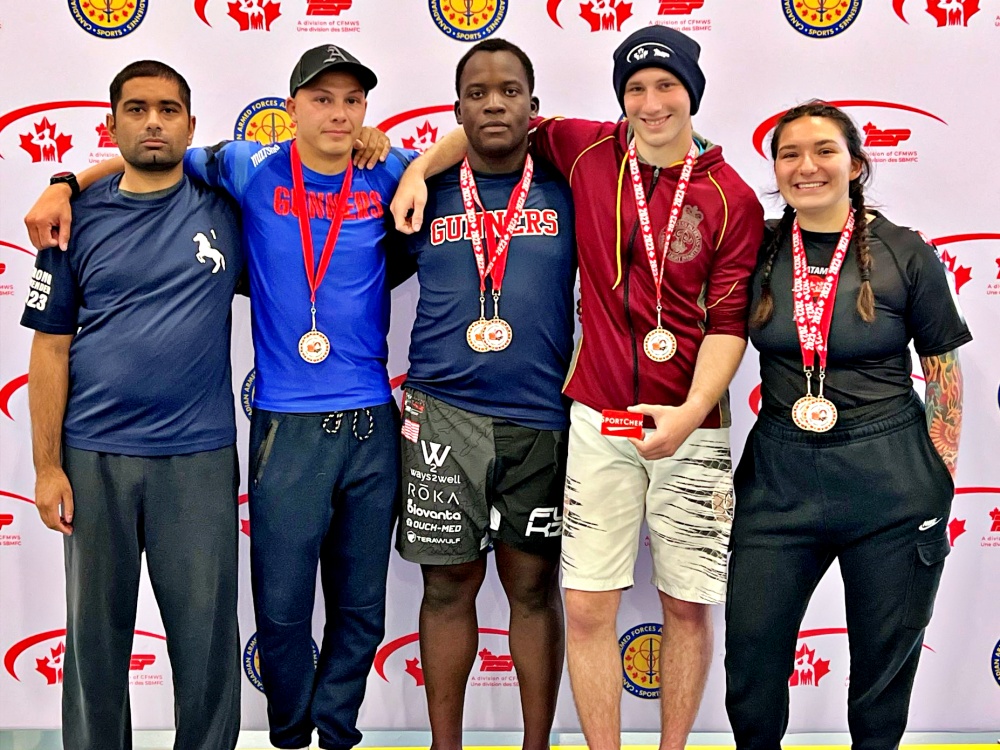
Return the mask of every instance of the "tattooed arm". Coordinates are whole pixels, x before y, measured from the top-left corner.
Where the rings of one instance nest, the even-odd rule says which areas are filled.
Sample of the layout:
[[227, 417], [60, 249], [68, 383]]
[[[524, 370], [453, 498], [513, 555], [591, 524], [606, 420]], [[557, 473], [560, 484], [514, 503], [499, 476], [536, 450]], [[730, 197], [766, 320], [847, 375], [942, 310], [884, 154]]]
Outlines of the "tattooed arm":
[[938, 356], [920, 358], [926, 382], [925, 410], [928, 430], [934, 446], [954, 478], [956, 474], [959, 441], [962, 421], [963, 379], [957, 349]]

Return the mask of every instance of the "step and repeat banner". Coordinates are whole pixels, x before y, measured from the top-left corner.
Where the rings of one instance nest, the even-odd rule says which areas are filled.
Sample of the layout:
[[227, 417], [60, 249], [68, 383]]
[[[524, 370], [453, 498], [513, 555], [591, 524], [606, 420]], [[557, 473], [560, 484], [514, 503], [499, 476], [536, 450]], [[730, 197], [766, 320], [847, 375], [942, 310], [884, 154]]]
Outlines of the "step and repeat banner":
[[[1000, 0], [67, 0], [1, 1], [0, 10], [0, 419], [0, 728], [49, 728], [59, 726], [65, 618], [62, 537], [44, 527], [35, 512], [26, 383], [31, 332], [18, 326], [35, 259], [21, 219], [54, 171], [78, 170], [117, 153], [105, 128], [109, 82], [130, 61], [154, 57], [176, 67], [191, 83], [198, 145], [227, 139], [286, 140], [295, 132], [283, 106], [291, 70], [302, 51], [323, 43], [341, 44], [376, 71], [381, 81], [370, 96], [367, 123], [384, 129], [396, 145], [423, 150], [454, 127], [454, 66], [470, 44], [494, 35], [518, 43], [534, 61], [542, 113], [612, 120], [620, 116], [611, 84], [611, 53], [627, 34], [653, 23], [689, 32], [700, 44], [708, 84], [695, 129], [723, 147], [728, 160], [761, 196], [770, 216], [778, 213], [766, 143], [777, 114], [806, 98], [821, 97], [846, 108], [866, 133], [866, 146], [876, 166], [871, 197], [894, 222], [919, 228], [939, 245], [976, 341], [962, 350], [967, 392], [957, 498], [948, 524], [952, 548], [917, 676], [909, 729], [920, 731], [1000, 730], [1000, 467], [996, 459], [1000, 421], [1000, 212], [1000, 142], [995, 135], [1000, 109], [996, 94], [1000, 44]], [[842, 588], [835, 569], [818, 588], [802, 626], [791, 683], [791, 731], [844, 731], [849, 663]], [[420, 571], [394, 556], [390, 571], [387, 632], [369, 680], [360, 723], [370, 729], [427, 729], [417, 631]], [[625, 594], [618, 623], [623, 653], [623, 726], [632, 731], [658, 728], [660, 614], [647, 555], [641, 553], [636, 588]], [[480, 593], [480, 648], [468, 689], [466, 727], [510, 731], [521, 726], [517, 682], [510, 655], [503, 593], [494, 576]], [[171, 682], [164, 632], [148, 581], [143, 579], [130, 672], [134, 725], [138, 728], [170, 728], [173, 718]], [[244, 652], [243, 727], [266, 728], [248, 574], [249, 522], [242, 493], [240, 611]], [[247, 301], [234, 302], [233, 383], [244, 468], [254, 381]], [[414, 279], [395, 291], [388, 369], [397, 386], [407, 371], [407, 341], [418, 291]], [[755, 355], [750, 351], [732, 387], [735, 459], [760, 403]], [[722, 608], [716, 608], [716, 656], [696, 731], [727, 731], [722, 662]], [[555, 723], [557, 731], [579, 729], [566, 678]], [[317, 613], [314, 637], [321, 639], [322, 617]]]

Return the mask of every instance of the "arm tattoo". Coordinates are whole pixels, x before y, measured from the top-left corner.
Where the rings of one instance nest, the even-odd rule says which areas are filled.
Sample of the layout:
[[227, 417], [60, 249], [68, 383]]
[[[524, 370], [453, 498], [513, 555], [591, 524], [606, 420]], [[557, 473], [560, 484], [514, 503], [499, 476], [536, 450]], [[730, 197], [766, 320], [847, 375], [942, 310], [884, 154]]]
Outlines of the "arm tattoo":
[[928, 431], [934, 446], [954, 478], [956, 473], [959, 441], [962, 421], [963, 379], [957, 349], [938, 356], [921, 358], [921, 364], [926, 380], [925, 408]]

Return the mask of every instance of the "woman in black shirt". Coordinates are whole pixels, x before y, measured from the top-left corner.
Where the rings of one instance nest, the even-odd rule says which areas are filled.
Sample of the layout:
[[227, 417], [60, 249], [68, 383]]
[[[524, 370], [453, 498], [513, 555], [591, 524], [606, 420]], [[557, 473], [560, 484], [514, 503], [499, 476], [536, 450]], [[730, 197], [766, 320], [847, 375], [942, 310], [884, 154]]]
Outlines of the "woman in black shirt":
[[[788, 722], [788, 688], [795, 661], [799, 628], [812, 592], [832, 562], [838, 560], [843, 579], [851, 664], [847, 714], [854, 748], [896, 748], [905, 728], [910, 695], [923, 638], [950, 543], [947, 534], [961, 418], [962, 384], [956, 349], [972, 338], [954, 302], [945, 270], [933, 249], [914, 232], [895, 225], [865, 205], [863, 189], [871, 169], [855, 124], [840, 109], [814, 101], [789, 110], [778, 122], [770, 144], [777, 184], [786, 205], [781, 221], [770, 223], [754, 278], [750, 339], [761, 355], [762, 408], [735, 475], [736, 512], [732, 532], [726, 619], [727, 708], [738, 748], [778, 748]], [[928, 381], [923, 405], [912, 386], [911, 340]]]

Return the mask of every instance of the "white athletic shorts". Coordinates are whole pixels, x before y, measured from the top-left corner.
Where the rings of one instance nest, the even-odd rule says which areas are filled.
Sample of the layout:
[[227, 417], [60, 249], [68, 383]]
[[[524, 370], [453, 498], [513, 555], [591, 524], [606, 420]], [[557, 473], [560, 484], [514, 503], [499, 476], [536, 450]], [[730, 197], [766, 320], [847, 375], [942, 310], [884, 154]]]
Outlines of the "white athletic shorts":
[[627, 438], [605, 436], [600, 433], [601, 413], [575, 402], [571, 409], [562, 544], [562, 587], [585, 591], [608, 591], [632, 587], [640, 540], [640, 529], [644, 519], [648, 528], [653, 571], [652, 582], [663, 593], [680, 600], [709, 604], [721, 603], [726, 598], [727, 554], [733, 510], [732, 464], [728, 428], [696, 429], [672, 457], [651, 461], [642, 459]]

